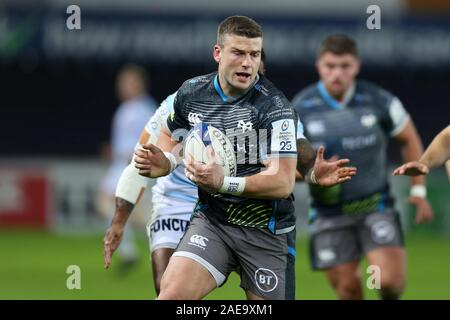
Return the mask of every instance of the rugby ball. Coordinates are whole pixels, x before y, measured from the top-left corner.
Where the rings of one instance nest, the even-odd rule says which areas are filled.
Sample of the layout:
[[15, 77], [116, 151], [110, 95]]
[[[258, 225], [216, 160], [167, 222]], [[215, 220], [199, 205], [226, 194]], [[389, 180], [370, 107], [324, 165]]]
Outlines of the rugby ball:
[[236, 176], [237, 168], [236, 159], [233, 145], [226, 135], [218, 129], [205, 123], [200, 123], [195, 125], [187, 135], [184, 146], [184, 151], [185, 159], [188, 152], [194, 159], [194, 160], [203, 163], [207, 163], [209, 159], [207, 149], [208, 146], [212, 147], [215, 153], [217, 165], [218, 164], [223, 167], [225, 176]]

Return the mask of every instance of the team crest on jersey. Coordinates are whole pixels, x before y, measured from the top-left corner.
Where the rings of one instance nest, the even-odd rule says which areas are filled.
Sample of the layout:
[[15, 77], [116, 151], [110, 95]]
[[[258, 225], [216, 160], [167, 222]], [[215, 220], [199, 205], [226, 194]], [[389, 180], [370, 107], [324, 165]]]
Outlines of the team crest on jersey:
[[368, 128], [370, 128], [374, 126], [376, 122], [376, 116], [372, 114], [366, 114], [368, 115], [363, 115], [360, 120], [362, 125]]
[[191, 112], [188, 115], [188, 120], [190, 124], [190, 125], [195, 126], [197, 124], [202, 122], [203, 115], [199, 113], [195, 113]]
[[246, 122], [243, 120], [239, 120], [237, 125], [237, 129], [238, 128], [242, 129], [242, 133], [245, 133], [247, 131], [251, 131], [253, 125], [251, 121]]
[[275, 96], [271, 98], [273, 99], [272, 100], [276, 107], [281, 108], [279, 109], [283, 108], [284, 104], [279, 96]]

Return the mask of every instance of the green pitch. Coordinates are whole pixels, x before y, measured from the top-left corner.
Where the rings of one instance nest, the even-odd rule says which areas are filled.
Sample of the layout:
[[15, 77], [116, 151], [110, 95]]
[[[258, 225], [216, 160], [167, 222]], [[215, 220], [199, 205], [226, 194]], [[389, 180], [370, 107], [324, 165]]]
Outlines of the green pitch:
[[[0, 230], [0, 299], [155, 299], [146, 239], [142, 237], [139, 242], [142, 259], [138, 265], [127, 274], [121, 275], [117, 271], [118, 261], [116, 256], [109, 271], [103, 270], [102, 253], [102, 235], [90, 236], [79, 236], [59, 235], [42, 232], [8, 231]], [[440, 238], [422, 234], [407, 235], [408, 261], [407, 288], [403, 299], [450, 299], [450, 239]], [[336, 299], [322, 273], [310, 271], [307, 253], [307, 240], [300, 240], [297, 244], [297, 290], [296, 295], [297, 299]], [[209, 295], [207, 299], [244, 299], [244, 294], [238, 286], [239, 278], [233, 273], [225, 285]], [[81, 270], [81, 290], [69, 290], [66, 286], [67, 279], [70, 275], [65, 272], [70, 265], [78, 265]], [[377, 299], [376, 292], [366, 289], [365, 294], [367, 298]]]

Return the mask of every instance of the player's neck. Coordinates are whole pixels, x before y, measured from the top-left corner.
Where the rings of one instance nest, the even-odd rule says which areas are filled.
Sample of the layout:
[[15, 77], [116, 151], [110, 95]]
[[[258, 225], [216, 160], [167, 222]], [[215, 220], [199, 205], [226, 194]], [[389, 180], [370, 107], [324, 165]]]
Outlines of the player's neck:
[[341, 92], [336, 94], [332, 94], [329, 89], [325, 87], [325, 88], [330, 96], [334, 99], [340, 104], [346, 104], [349, 102], [353, 95], [355, 90], [355, 84], [353, 81], [350, 86], [345, 90]]
[[221, 77], [219, 72], [218, 77], [218, 83], [220, 87], [220, 88], [223, 92], [229, 99], [234, 100], [246, 94], [255, 84], [259, 79], [259, 75], [257, 74], [254, 81], [252, 83], [247, 89], [243, 90], [241, 90], [237, 89], [228, 83], [225, 79]]

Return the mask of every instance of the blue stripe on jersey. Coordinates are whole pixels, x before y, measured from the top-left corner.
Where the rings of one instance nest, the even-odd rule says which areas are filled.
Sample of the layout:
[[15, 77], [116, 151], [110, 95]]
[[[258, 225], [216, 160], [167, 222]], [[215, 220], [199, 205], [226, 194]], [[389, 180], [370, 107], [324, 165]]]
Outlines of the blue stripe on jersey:
[[293, 247], [289, 247], [288, 245], [288, 254], [290, 254], [295, 257], [296, 257], [296, 249]]
[[214, 79], [214, 86], [216, 90], [220, 96], [223, 101], [226, 102], [228, 101], [228, 98], [224, 93], [219, 84], [218, 79], [218, 75], [216, 75]]
[[[185, 177], [184, 172], [174, 171], [169, 176], [170, 179], [175, 183], [183, 185], [197, 189], [197, 185], [195, 184]], [[177, 175], [179, 174], [183, 176], [181, 176]]]
[[325, 101], [328, 105], [334, 109], [339, 109], [340, 107], [340, 103], [330, 95], [329, 94], [326, 89], [322, 81], [319, 81], [317, 84], [317, 88], [321, 96]]
[[170, 198], [174, 198], [179, 199], [183, 201], [191, 202], [195, 203], [197, 201], [197, 197], [189, 195], [184, 192], [182, 192], [174, 190], [175, 191], [170, 191], [165, 194], [166, 197]]

